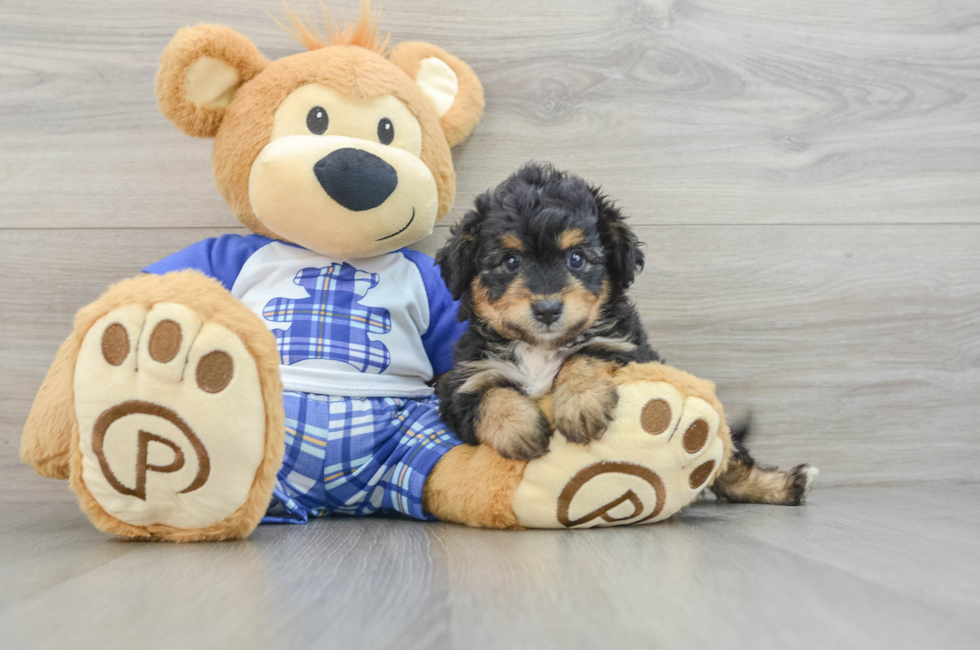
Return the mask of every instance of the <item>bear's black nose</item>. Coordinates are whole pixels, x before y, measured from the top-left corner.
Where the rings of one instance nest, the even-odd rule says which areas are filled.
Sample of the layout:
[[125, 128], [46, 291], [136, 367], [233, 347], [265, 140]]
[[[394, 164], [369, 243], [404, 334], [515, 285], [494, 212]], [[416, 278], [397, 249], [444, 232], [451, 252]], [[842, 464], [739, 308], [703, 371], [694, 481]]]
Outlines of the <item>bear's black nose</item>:
[[343, 148], [332, 152], [318, 161], [314, 166], [314, 172], [320, 185], [332, 199], [342, 206], [353, 211], [362, 211], [374, 208], [382, 204], [390, 196], [397, 186], [397, 174], [395, 169], [381, 158], [363, 150], [352, 148]]

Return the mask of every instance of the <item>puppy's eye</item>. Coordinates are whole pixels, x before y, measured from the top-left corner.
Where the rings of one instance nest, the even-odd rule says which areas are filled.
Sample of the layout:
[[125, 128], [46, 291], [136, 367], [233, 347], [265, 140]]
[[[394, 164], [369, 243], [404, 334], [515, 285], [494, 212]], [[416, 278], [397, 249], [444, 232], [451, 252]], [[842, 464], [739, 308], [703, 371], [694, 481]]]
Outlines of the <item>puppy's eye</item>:
[[520, 256], [514, 254], [510, 254], [503, 260], [503, 265], [508, 271], [513, 272], [517, 271], [519, 269], [521, 261]]
[[582, 268], [585, 264], [585, 260], [582, 254], [577, 251], [573, 251], [568, 254], [566, 261], [566, 265], [571, 269], [577, 270]]
[[395, 132], [394, 127], [390, 119], [386, 118], [382, 118], [378, 124], [377, 133], [380, 144], [388, 145], [393, 141]]
[[315, 106], [308, 112], [306, 120], [307, 126], [310, 132], [317, 135], [321, 135], [327, 130], [329, 123], [328, 115], [326, 110], [319, 106]]

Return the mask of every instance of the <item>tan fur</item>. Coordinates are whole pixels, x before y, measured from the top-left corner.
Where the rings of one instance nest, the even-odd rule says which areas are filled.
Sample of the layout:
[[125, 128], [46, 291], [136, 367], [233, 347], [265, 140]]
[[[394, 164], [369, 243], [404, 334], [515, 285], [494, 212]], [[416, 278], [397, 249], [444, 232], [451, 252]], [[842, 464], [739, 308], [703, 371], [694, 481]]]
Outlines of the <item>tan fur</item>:
[[238, 72], [241, 84], [247, 82], [259, 73], [268, 65], [268, 61], [246, 37], [226, 26], [201, 24], [194, 27], [179, 30], [163, 53], [160, 69], [156, 81], [156, 92], [159, 110], [187, 135], [198, 137], [214, 137], [222, 123], [226, 110], [223, 106], [201, 106], [188, 100], [186, 93], [186, 81], [188, 69], [200, 58], [206, 56], [225, 62]]
[[518, 251], [524, 251], [523, 241], [518, 236], [511, 234], [505, 234], [501, 239], [501, 244], [505, 247]]
[[540, 446], [539, 433], [539, 420], [542, 414], [536, 403], [514, 389], [497, 387], [489, 390], [482, 397], [476, 428], [477, 436], [481, 442], [490, 446], [504, 457], [522, 456], [528, 458], [528, 452]]
[[[199, 313], [205, 320], [221, 325], [239, 336], [254, 359], [258, 369], [266, 415], [266, 437], [264, 457], [257, 471], [247, 502], [226, 519], [204, 529], [183, 529], [170, 526], [135, 526], [125, 523], [106, 513], [87, 489], [82, 479], [82, 458], [77, 427], [73, 428], [71, 437], [70, 486], [78, 497], [81, 506], [96, 526], [103, 531], [127, 537], [175, 541], [194, 541], [244, 538], [252, 531], [266, 511], [271, 495], [273, 485], [284, 451], [284, 414], [282, 406], [282, 386], [279, 373], [279, 357], [274, 338], [257, 316], [230, 295], [219, 282], [194, 271], [182, 271], [161, 276], [145, 275], [123, 281], [113, 286], [100, 298], [77, 313], [73, 332], [69, 340], [81, 340], [97, 320], [109, 312], [125, 305], [139, 304], [148, 309], [151, 305], [162, 302], [177, 302]], [[67, 389], [70, 397], [72, 386], [68, 384]], [[74, 422], [73, 410], [70, 416]]]
[[482, 284], [479, 276], [473, 280], [472, 289], [473, 305], [476, 312], [496, 331], [512, 340], [523, 340], [535, 326], [530, 309], [530, 302], [533, 296], [527, 289], [522, 278], [515, 279], [510, 285], [505, 293], [497, 301], [491, 301], [487, 290]]
[[724, 448], [722, 459], [708, 483], [710, 485], [727, 470], [733, 451], [733, 444], [722, 404], [715, 395], [715, 384], [709, 380], [702, 379], [676, 368], [658, 363], [648, 363], [642, 364], [632, 363], [616, 371], [612, 380], [618, 385], [639, 381], [661, 381], [670, 383], [686, 395], [697, 397], [704, 400], [719, 414], [721, 421], [717, 435], [722, 440]]
[[[223, 26], [205, 25], [180, 30], [165, 50], [157, 83], [158, 101], [162, 112], [187, 134], [203, 137], [214, 137], [213, 172], [217, 187], [241, 221], [251, 231], [282, 240], [256, 218], [249, 203], [248, 184], [252, 163], [270, 139], [275, 111], [286, 96], [304, 84], [321, 83], [355, 99], [368, 99], [391, 95], [403, 102], [417, 119], [422, 130], [421, 160], [429, 167], [437, 184], [439, 219], [448, 213], [455, 199], [455, 176], [450, 147], [465, 139], [479, 121], [484, 105], [482, 85], [468, 65], [437, 47], [426, 43], [404, 43], [392, 49], [387, 58], [375, 51], [381, 47], [374, 36], [376, 29], [365, 3], [360, 22], [330, 36], [325, 47], [315, 32], [300, 33], [301, 41], [316, 49], [268, 63], [247, 38]], [[239, 72], [243, 82], [229, 107], [199, 107], [186, 99], [184, 85], [188, 69], [202, 55], [226, 62]], [[421, 61], [432, 56], [444, 61], [457, 76], [460, 88], [449, 110], [440, 118], [432, 104], [413, 80]]]
[[718, 478], [713, 487], [714, 492], [727, 501], [739, 503], [759, 503], [779, 505], [793, 503], [793, 489], [794, 477], [790, 472], [780, 471], [773, 467], [763, 465], [747, 466], [736, 459], [731, 461], [726, 472]]
[[618, 400], [616, 385], [611, 378], [616, 367], [609, 362], [586, 356], [576, 356], [566, 361], [556, 378], [553, 396], [553, 421], [571, 442], [583, 442], [601, 437], [613, 416]]
[[312, 50], [335, 45], [352, 45], [362, 47], [384, 55], [390, 40], [390, 33], [383, 39], [378, 39], [378, 31], [381, 9], [376, 14], [372, 13], [369, 0], [361, 0], [359, 20], [353, 24], [346, 24], [342, 30], [331, 19], [325, 3], [319, 1], [323, 22], [328, 32], [326, 37], [322, 36], [317, 25], [303, 4], [305, 21], [294, 12], [284, 0], [282, 4], [290, 25], [276, 21], [280, 26], [308, 49]]
[[434, 45], [423, 42], [407, 42], [394, 47], [388, 56], [390, 61], [405, 71], [414, 79], [417, 73], [422, 60], [433, 57], [439, 58], [451, 68], [458, 78], [459, 90], [450, 109], [440, 119], [441, 128], [450, 147], [454, 146], [467, 138], [478, 123], [484, 109], [485, 104], [483, 87], [473, 70], [464, 62]]
[[584, 241], [584, 232], [579, 228], [564, 230], [559, 236], [559, 244], [562, 249], [568, 249], [580, 244]]
[[61, 345], [36, 396], [22, 435], [20, 450], [20, 459], [31, 466], [39, 475], [49, 478], [69, 479], [69, 464], [72, 438], [78, 436], [72, 396], [75, 363], [84, 333], [73, 332]]
[[433, 173], [439, 197], [438, 218], [447, 214], [455, 198], [455, 177], [449, 145], [442, 133], [434, 108], [411, 79], [378, 54], [357, 46], [333, 46], [295, 55], [272, 62], [263, 74], [242, 88], [228, 109], [215, 139], [213, 154], [213, 171], [217, 186], [242, 223], [255, 232], [279, 239], [255, 217], [249, 201], [248, 186], [252, 163], [270, 138], [276, 109], [289, 94], [302, 85], [318, 82], [358, 100], [392, 95], [402, 101], [418, 121], [422, 131], [421, 159]]
[[[532, 306], [533, 301], [554, 297], [534, 294], [528, 290], [523, 278], [516, 278], [499, 299], [493, 302], [478, 275], [471, 284], [474, 310], [497, 332], [511, 340], [522, 340], [534, 344], [538, 343], [533, 334], [540, 327], [533, 317]], [[597, 296], [583, 286], [579, 280], [572, 278], [558, 296], [563, 302], [565, 330], [562, 335], [549, 341], [552, 347], [559, 347], [568, 343], [592, 325], [599, 316], [608, 292], [606, 288]]]
[[591, 292], [577, 278], [570, 278], [569, 282], [559, 295], [564, 305], [564, 315], [566, 324], [566, 330], [559, 342], [565, 344], [570, 342], [583, 332], [589, 329], [599, 317], [602, 307], [608, 296], [608, 288], [605, 283], [602, 292], [598, 295]]
[[522, 478], [527, 462], [502, 458], [490, 447], [483, 445], [478, 446], [460, 445], [450, 450], [438, 461], [425, 484], [423, 494], [423, 509], [442, 520], [459, 523], [475, 527], [505, 529], [519, 528], [512, 506], [515, 491]]
[[490, 358], [464, 363], [463, 367], [467, 370], [467, 380], [458, 388], [462, 393], [478, 394], [509, 380], [510, 376], [509, 372], [511, 364], [501, 363], [499, 359]]

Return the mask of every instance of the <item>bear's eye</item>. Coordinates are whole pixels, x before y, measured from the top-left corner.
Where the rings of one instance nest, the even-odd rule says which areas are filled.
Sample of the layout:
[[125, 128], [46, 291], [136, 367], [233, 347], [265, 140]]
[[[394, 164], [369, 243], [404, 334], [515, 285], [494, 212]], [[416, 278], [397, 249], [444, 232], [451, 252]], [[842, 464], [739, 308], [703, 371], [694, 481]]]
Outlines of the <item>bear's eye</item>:
[[390, 119], [386, 118], [382, 118], [378, 124], [377, 133], [380, 144], [389, 145], [394, 139], [394, 127]]
[[327, 130], [329, 123], [328, 115], [326, 110], [319, 106], [315, 106], [308, 112], [306, 120], [307, 126], [310, 132], [317, 135], [321, 135]]
[[577, 270], [582, 268], [584, 266], [585, 260], [583, 256], [580, 252], [576, 251], [571, 251], [567, 257], [566, 262], [567, 266], [571, 269]]

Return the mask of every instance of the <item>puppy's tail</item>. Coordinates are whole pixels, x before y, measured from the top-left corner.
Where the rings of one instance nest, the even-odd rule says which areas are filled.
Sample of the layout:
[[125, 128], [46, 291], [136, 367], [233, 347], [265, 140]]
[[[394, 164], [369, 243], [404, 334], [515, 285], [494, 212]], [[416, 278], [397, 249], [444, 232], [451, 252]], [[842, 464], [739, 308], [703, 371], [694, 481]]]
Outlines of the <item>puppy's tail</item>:
[[741, 421], [732, 424], [730, 428], [730, 434], [733, 442], [737, 449], [744, 449], [745, 440], [749, 437], [752, 431], [753, 415], [750, 411]]
[[720, 500], [742, 503], [763, 503], [783, 505], [798, 505], [803, 503], [819, 472], [817, 469], [806, 464], [801, 464], [788, 471], [781, 471], [776, 467], [757, 463], [745, 446], [745, 442], [751, 433], [753, 419], [751, 413], [740, 421], [731, 425], [730, 429], [734, 450], [728, 469], [715, 482], [711, 488]]

